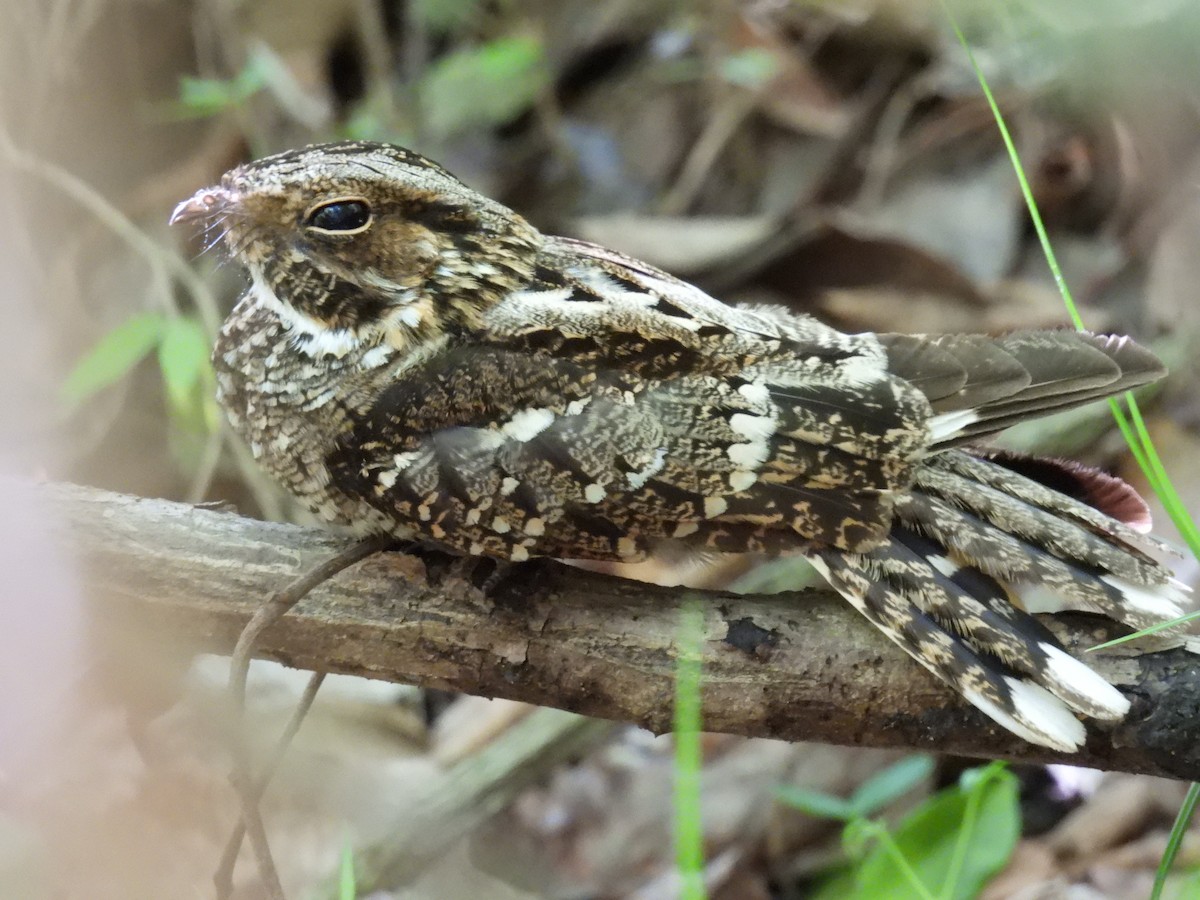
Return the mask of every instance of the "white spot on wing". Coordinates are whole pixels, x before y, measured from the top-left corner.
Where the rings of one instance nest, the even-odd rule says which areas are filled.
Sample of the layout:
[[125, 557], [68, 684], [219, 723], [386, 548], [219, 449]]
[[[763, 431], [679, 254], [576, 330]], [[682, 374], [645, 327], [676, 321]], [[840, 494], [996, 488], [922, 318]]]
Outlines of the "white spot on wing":
[[742, 413], [735, 413], [730, 418], [729, 423], [732, 430], [750, 441], [767, 441], [774, 435], [776, 427], [776, 419], [772, 416], [759, 416]]
[[878, 358], [872, 355], [854, 355], [838, 363], [837, 376], [842, 382], [851, 387], [864, 387], [879, 381], [885, 369], [885, 362], [882, 356]]
[[587, 502], [594, 503], [598, 503], [604, 499], [606, 495], [606, 489], [600, 484], [593, 483], [587, 485], [584, 490], [584, 497]]
[[741, 385], [738, 389], [738, 393], [751, 402], [761, 406], [771, 406], [770, 393], [766, 385], [760, 382], [752, 382]]
[[711, 518], [719, 516], [725, 513], [728, 507], [727, 501], [722, 497], [707, 497], [704, 501], [704, 513], [706, 517]]
[[739, 467], [745, 469], [756, 469], [765, 461], [769, 453], [769, 447], [765, 442], [757, 441], [733, 444], [728, 447], [726, 452], [729, 459]]
[[402, 472], [410, 466], [421, 456], [421, 450], [416, 450], [395, 454], [393, 460], [397, 472]]
[[520, 442], [526, 442], [531, 440], [551, 425], [555, 419], [555, 415], [551, 410], [543, 408], [533, 408], [520, 411], [513, 415], [511, 419], [503, 425], [501, 430], [511, 438]]
[[977, 411], [972, 409], [958, 411], [940, 414], [931, 417], [928, 423], [932, 442], [936, 443], [950, 438], [978, 420], [979, 416]]
[[747, 490], [755, 484], [757, 480], [757, 475], [749, 471], [734, 471], [729, 478], [729, 484], [734, 491], [743, 491]]
[[644, 291], [631, 291], [621, 285], [602, 269], [594, 265], [580, 265], [568, 269], [568, 275], [598, 294], [604, 299], [618, 305], [632, 305], [642, 307], [652, 306], [657, 300], [656, 296]]
[[530, 305], [553, 306], [568, 302], [571, 298], [574, 291], [569, 287], [544, 290], [524, 290], [513, 293], [510, 297], [510, 302], [522, 302]]
[[394, 353], [394, 348], [386, 344], [381, 344], [366, 352], [361, 359], [361, 365], [365, 368], [375, 368], [386, 363]]
[[651, 477], [661, 471], [664, 465], [666, 453], [666, 448], [661, 447], [656, 449], [654, 457], [646, 467], [639, 471], [627, 473], [627, 478], [630, 485], [635, 489], [641, 489]]

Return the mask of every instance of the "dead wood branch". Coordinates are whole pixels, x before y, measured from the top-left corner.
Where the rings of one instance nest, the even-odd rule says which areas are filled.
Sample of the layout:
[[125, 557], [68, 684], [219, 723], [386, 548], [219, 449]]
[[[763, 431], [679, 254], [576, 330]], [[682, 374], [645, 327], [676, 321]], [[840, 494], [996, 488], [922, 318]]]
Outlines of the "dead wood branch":
[[[686, 593], [588, 573], [553, 563], [517, 572], [488, 597], [472, 584], [469, 567], [428, 556], [389, 552], [367, 559], [318, 588], [258, 640], [257, 654], [296, 666], [525, 701], [666, 730], [670, 726], [676, 634]], [[1200, 664], [1180, 647], [1141, 656], [1090, 654], [1087, 660], [1115, 681], [1135, 701], [1127, 722], [1107, 732], [1095, 728], [1086, 751], [1067, 757], [1027, 744], [999, 730], [951, 694], [861, 620], [844, 602], [825, 592], [809, 592], [765, 597], [707, 593], [703, 720], [709, 730], [785, 739], [907, 748], [1027, 761], [1052, 761], [1187, 779], [1200, 778]], [[351, 539], [317, 529], [261, 522], [225, 512], [56, 484], [44, 488], [96, 596], [98, 620], [184, 638], [197, 647], [227, 654], [262, 597], [351, 543]], [[1072, 616], [1051, 623], [1069, 646], [1086, 646], [1112, 635], [1107, 625], [1092, 617]]]

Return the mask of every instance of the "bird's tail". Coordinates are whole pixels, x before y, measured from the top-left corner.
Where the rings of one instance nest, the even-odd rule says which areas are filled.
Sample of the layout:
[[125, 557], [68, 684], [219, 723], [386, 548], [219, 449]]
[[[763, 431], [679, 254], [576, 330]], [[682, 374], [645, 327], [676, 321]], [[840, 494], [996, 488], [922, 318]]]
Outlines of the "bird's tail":
[[1139, 629], [1182, 615], [1185, 589], [1146, 550], [1155, 548], [1145, 507], [1132, 489], [1107, 475], [1070, 464], [1005, 456], [983, 457], [951, 450], [925, 460], [909, 493], [897, 500], [894, 525], [886, 542], [866, 552], [821, 551], [813, 561], [837, 591], [909, 654], [997, 722], [1029, 741], [1064, 751], [1076, 750], [1085, 740], [1085, 731], [1075, 712], [1102, 720], [1120, 720], [1129, 709], [1129, 700], [1095, 672], [1068, 654], [1050, 632], [1018, 605], [1022, 593], [1040, 587], [1059, 596], [1067, 608], [1097, 612]]

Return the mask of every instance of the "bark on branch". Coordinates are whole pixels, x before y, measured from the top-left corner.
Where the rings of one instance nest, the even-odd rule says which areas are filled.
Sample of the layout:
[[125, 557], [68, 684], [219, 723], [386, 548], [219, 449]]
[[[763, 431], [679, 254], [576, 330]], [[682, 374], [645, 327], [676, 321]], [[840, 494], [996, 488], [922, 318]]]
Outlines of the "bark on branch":
[[[682, 602], [696, 592], [654, 587], [548, 563], [515, 570], [487, 596], [474, 585], [472, 567], [431, 556], [390, 552], [370, 558], [319, 588], [263, 636], [258, 654], [291, 665], [512, 699], [639, 723], [658, 732], [670, 728], [675, 652]], [[704, 727], [714, 731], [851, 745], [902, 747], [975, 756], [1058, 762], [1189, 779], [1200, 779], [1200, 664], [1181, 647], [1143, 655], [1089, 654], [1087, 659], [1134, 700], [1128, 721], [1105, 732], [1093, 726], [1085, 751], [1068, 757], [1030, 745], [1005, 733], [953, 695], [829, 593], [814, 591], [765, 597], [700, 592], [705, 612]], [[44, 490], [85, 570], [103, 620], [185, 637], [206, 650], [228, 653], [248, 616], [269, 592], [349, 544], [349, 538], [310, 528], [261, 522], [222, 511], [56, 484]], [[1049, 622], [1069, 646], [1087, 646], [1112, 635], [1107, 625], [1094, 617], [1071, 616]]]

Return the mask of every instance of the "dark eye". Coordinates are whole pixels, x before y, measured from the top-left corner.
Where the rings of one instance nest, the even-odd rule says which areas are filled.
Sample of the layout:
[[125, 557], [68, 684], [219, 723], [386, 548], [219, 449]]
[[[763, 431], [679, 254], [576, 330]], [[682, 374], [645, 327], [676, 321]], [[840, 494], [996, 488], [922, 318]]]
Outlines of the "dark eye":
[[371, 210], [366, 201], [351, 199], [333, 201], [319, 206], [309, 212], [305, 220], [305, 227], [319, 231], [333, 233], [354, 233], [364, 230], [371, 222]]

